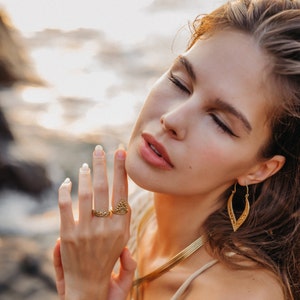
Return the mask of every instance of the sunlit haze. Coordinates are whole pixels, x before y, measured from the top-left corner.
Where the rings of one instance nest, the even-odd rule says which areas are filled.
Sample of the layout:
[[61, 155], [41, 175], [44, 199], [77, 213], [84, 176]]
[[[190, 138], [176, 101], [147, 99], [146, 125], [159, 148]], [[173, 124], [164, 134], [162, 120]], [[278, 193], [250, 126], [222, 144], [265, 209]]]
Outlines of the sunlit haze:
[[[172, 60], [175, 54], [173, 42], [179, 30], [198, 14], [200, 5], [203, 12], [214, 6], [214, 1], [209, 2], [202, 0], [198, 4], [194, 1], [174, 2], [174, 9], [166, 9], [164, 3], [170, 5], [171, 1], [139, 0], [112, 0], [108, 1], [98, 0], [75, 1], [71, 0], [0, 0], [0, 5], [8, 14], [13, 24], [20, 32], [27, 42], [29, 53], [38, 75], [47, 82], [48, 86], [44, 88], [28, 87], [19, 92], [25, 104], [23, 107], [24, 111], [18, 110], [18, 121], [21, 123], [26, 121], [49, 130], [64, 131], [68, 134], [82, 135], [100, 130], [104, 126], [132, 124], [150, 86]], [[34, 105], [36, 113], [28, 120], [28, 116]], [[41, 109], [37, 110], [37, 104]], [[73, 105], [68, 104], [71, 100]]]

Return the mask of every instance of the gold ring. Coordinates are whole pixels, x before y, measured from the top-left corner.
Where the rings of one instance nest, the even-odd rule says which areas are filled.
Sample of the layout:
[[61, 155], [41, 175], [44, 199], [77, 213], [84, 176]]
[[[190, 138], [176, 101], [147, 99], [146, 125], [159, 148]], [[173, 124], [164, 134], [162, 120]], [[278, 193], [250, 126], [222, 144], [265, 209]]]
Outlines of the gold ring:
[[93, 208], [92, 213], [92, 215], [98, 217], [106, 217], [110, 216], [111, 212], [109, 211], [102, 211], [94, 210]]
[[115, 208], [110, 211], [114, 214], [119, 215], [123, 215], [127, 213], [128, 213], [128, 206], [127, 201], [123, 200], [121, 200], [116, 207], [117, 208]]

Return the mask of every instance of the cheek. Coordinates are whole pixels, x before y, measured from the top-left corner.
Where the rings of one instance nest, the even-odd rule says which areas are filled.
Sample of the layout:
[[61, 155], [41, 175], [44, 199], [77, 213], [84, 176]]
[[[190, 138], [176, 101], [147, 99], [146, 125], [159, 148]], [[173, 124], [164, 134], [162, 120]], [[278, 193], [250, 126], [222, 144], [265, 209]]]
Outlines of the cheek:
[[193, 128], [195, 133], [191, 139], [190, 149], [195, 149], [195, 151], [191, 151], [193, 160], [198, 164], [212, 165], [223, 164], [221, 165], [227, 164], [229, 158], [235, 156], [233, 152], [234, 143], [229, 136], [221, 131], [213, 121], [210, 116], [204, 115], [199, 123], [198, 128]]
[[206, 172], [216, 172], [219, 168], [221, 166], [225, 166], [228, 162], [228, 155], [226, 151], [223, 150], [225, 149], [220, 149], [218, 144], [214, 143], [203, 143], [201, 148], [199, 148], [191, 155], [189, 155], [187, 162], [187, 168], [191, 170], [200, 169], [200, 170], [204, 170]]
[[249, 153], [244, 152], [240, 145], [235, 144], [227, 137], [222, 135], [218, 135], [214, 132], [209, 132], [203, 135], [197, 146], [191, 147], [189, 149], [196, 149], [195, 151], [191, 151], [186, 155], [185, 168], [195, 175], [199, 174], [200, 175], [206, 174], [211, 179], [218, 175], [228, 179], [231, 179], [239, 175], [249, 168], [250, 162], [253, 162], [253, 158], [249, 157]]

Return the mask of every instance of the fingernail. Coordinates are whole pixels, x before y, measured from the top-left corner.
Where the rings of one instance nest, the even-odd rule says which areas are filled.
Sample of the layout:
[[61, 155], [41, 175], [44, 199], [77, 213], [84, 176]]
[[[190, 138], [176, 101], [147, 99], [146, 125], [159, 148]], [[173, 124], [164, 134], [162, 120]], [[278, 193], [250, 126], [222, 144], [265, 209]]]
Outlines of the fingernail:
[[126, 157], [126, 153], [125, 149], [119, 148], [118, 149], [116, 153], [117, 158], [121, 160], [124, 160]]
[[126, 150], [125, 149], [125, 147], [123, 143], [120, 143], [118, 147], [118, 149]]
[[90, 171], [89, 167], [87, 163], [83, 163], [82, 167], [80, 168], [80, 172], [83, 173], [89, 173]]
[[67, 177], [64, 181], [63, 183], [66, 184], [72, 183], [71, 182], [70, 178]]
[[65, 185], [69, 185], [71, 182], [70, 178], [67, 177], [62, 183], [61, 186]]
[[94, 156], [100, 158], [104, 157], [104, 153], [103, 148], [101, 145], [98, 145], [95, 147]]

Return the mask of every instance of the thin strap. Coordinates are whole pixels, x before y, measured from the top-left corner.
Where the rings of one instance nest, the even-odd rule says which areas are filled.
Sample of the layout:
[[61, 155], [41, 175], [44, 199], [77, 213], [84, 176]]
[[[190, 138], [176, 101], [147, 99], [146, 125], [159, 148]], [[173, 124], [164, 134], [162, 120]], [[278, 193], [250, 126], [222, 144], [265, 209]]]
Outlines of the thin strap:
[[187, 289], [195, 278], [196, 278], [205, 271], [209, 268], [216, 264], [219, 261], [217, 260], [212, 260], [203, 266], [187, 278], [185, 282], [184, 282], [173, 296], [171, 299], [172, 300], [179, 300], [179, 299]]

